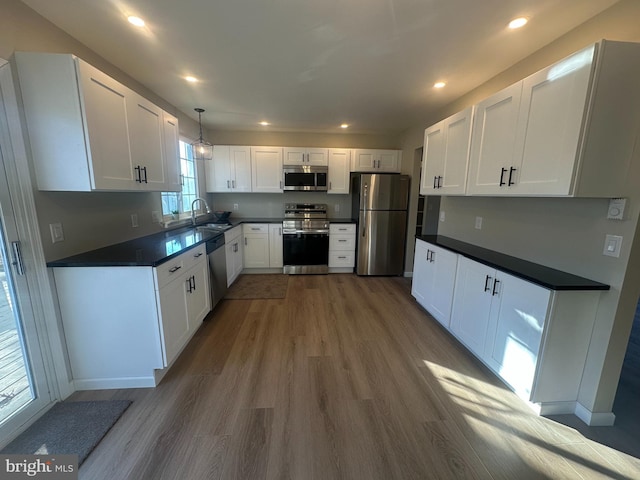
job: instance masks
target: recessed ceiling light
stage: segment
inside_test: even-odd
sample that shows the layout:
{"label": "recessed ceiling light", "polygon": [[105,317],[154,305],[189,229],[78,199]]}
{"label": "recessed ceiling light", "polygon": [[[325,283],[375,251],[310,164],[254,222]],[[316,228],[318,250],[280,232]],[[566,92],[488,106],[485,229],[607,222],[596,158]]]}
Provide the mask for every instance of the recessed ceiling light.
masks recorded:
{"label": "recessed ceiling light", "polygon": [[345,124],[341,124],[340,127],[340,128],[344,129],[346,129],[350,126],[348,124],[344,123]]}
{"label": "recessed ceiling light", "polygon": [[509,21],[508,27],[511,29],[517,29],[523,27],[526,23],[527,25],[528,19],[525,17],[518,17],[520,18],[513,19],[510,23]]}
{"label": "recessed ceiling light", "polygon": [[270,124],[270,123],[266,121],[262,121],[261,120],[260,125],[265,126],[271,125]]}
{"label": "recessed ceiling light", "polygon": [[127,18],[129,22],[130,23],[135,26],[140,27],[144,27],[145,25],[145,21],[139,17],[131,15]]}
{"label": "recessed ceiling light", "polygon": [[192,76],[185,76],[184,78],[187,82],[194,83],[198,82],[198,79],[196,77]]}
{"label": "recessed ceiling light", "polygon": [[441,81],[440,82],[436,82],[433,86],[433,87],[438,89],[442,88],[446,86],[446,83]]}

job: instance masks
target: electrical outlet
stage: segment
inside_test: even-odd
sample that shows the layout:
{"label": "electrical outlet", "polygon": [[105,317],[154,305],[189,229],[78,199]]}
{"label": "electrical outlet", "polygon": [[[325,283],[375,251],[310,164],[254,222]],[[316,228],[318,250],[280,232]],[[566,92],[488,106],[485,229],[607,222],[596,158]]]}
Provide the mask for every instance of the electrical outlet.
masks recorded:
{"label": "electrical outlet", "polygon": [[64,241],[64,235],[63,228],[61,223],[57,222],[58,223],[53,223],[49,224],[52,242],[52,243],[56,243]]}
{"label": "electrical outlet", "polygon": [[445,213],[446,212],[442,211],[440,213],[440,222],[445,222]]}
{"label": "electrical outlet", "polygon": [[155,223],[161,223],[162,221],[162,217],[159,212],[160,211],[152,211],[152,222]]}
{"label": "electrical outlet", "polygon": [[475,229],[482,229],[482,222],[483,218],[478,216],[476,216],[475,219]]}
{"label": "electrical outlet", "polygon": [[234,203],[233,206],[233,210],[235,211],[239,210],[239,205],[236,203]]}
{"label": "electrical outlet", "polygon": [[138,217],[136,213],[132,213],[134,214],[131,214],[131,226],[135,228],[136,227],[138,227]]}

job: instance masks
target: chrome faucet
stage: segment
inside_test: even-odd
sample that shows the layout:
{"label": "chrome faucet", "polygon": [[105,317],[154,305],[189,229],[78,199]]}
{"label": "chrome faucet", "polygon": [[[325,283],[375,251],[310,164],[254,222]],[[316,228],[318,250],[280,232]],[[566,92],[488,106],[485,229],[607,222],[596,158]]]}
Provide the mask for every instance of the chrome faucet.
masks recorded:
{"label": "chrome faucet", "polygon": [[199,197],[194,199],[191,205],[191,217],[192,223],[195,227],[196,223],[196,216],[194,207],[196,203],[196,202],[200,201],[204,203],[205,208],[207,214],[211,213],[211,211],[206,201],[202,198]]}

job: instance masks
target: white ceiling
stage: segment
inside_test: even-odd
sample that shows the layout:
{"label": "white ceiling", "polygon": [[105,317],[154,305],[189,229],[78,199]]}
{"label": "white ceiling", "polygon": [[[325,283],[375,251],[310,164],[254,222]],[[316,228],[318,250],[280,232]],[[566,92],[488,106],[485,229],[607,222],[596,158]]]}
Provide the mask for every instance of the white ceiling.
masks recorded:
{"label": "white ceiling", "polygon": [[[270,129],[285,131],[337,132],[341,123],[350,123],[349,133],[397,133],[415,125],[432,111],[449,103],[615,3],[618,0],[101,0],[22,0],[26,4],[194,119],[193,107],[204,107],[203,124],[210,129],[260,130],[259,120],[271,121]],[[516,32],[506,30],[508,20],[523,15],[530,18],[529,24]],[[132,13],[145,19],[148,25],[140,31],[126,22],[125,17]],[[193,75],[202,80],[195,86],[184,81],[184,75]],[[435,90],[431,86],[440,79],[449,83],[445,89]]]}

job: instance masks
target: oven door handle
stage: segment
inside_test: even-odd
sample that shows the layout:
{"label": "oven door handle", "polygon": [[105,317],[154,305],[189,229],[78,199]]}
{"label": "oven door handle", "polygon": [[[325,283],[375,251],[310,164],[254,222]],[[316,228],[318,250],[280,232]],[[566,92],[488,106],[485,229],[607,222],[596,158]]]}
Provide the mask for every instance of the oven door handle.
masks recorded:
{"label": "oven door handle", "polygon": [[330,231],[322,229],[317,229],[309,230],[311,229],[303,230],[297,230],[283,229],[283,235],[312,234],[323,234],[328,235]]}

